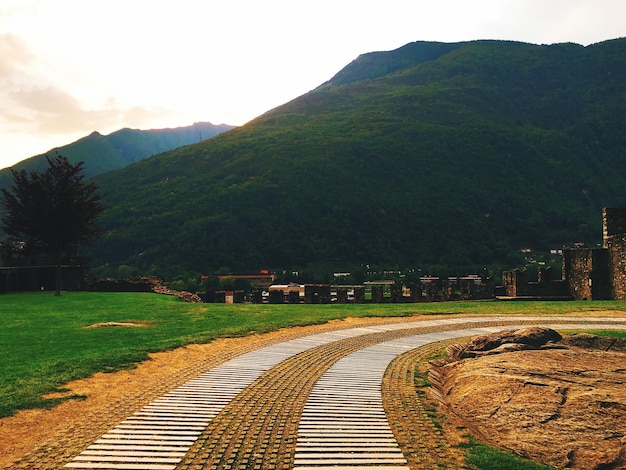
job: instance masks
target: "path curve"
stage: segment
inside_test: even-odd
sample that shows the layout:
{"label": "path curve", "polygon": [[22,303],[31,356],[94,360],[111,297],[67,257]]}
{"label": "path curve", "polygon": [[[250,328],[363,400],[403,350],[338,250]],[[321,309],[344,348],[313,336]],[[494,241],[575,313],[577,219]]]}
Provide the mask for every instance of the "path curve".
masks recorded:
{"label": "path curve", "polygon": [[[106,433],[78,455],[54,455],[50,452],[28,460],[38,466],[18,466],[13,468],[93,468],[159,470],[190,469],[263,469],[320,468],[340,465],[376,468],[418,468],[419,463],[438,461],[441,468],[454,468],[454,462],[444,453],[438,456],[426,449],[421,458],[401,429],[392,431],[382,406],[382,384],[386,369],[396,358],[438,341],[531,324],[556,327],[597,328],[626,328],[626,318],[547,317],[500,317],[461,317],[432,320],[424,319],[333,331],[297,338],[240,355],[213,368],[151,402]],[[325,404],[322,397],[339,396],[345,399],[352,393],[356,398],[346,401],[344,409],[315,408],[315,402]],[[401,381],[386,381],[386,394],[396,398]],[[344,379],[351,371],[360,370],[352,379],[368,378],[356,388]],[[327,436],[332,432],[336,441],[310,440],[311,436]],[[358,406],[366,399],[371,401],[366,409]],[[410,387],[405,380],[402,386],[405,394]],[[404,377],[408,369],[404,360]],[[367,451],[359,452],[364,443]]]}

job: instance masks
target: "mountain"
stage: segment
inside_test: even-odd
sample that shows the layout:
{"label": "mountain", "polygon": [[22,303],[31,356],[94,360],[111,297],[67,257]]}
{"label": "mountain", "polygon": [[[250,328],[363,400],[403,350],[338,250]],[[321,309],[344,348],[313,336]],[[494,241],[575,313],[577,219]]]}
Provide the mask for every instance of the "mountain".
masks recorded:
{"label": "mountain", "polygon": [[100,222],[106,232],[93,248],[94,262],[100,273],[113,272],[121,265],[131,272],[171,277],[183,273],[208,273],[225,266],[233,270],[256,270],[263,267],[311,270],[313,266],[351,267],[365,265],[421,268],[423,272],[441,268],[455,274],[483,268],[513,267],[523,259],[519,249],[546,250],[581,241],[594,245],[601,240],[601,207],[626,205],[626,38],[583,47],[575,44],[538,45],[498,41],[450,43],[415,42],[393,51],[363,54],[315,90],[274,109],[243,126],[200,143],[167,152],[118,171],[96,176],[107,209]]}
{"label": "mountain", "polygon": [[[72,163],[84,162],[84,175],[90,177],[109,171],[119,169],[153,155],[210,138],[222,132],[230,130],[234,127],[226,124],[214,125],[210,123],[199,122],[186,127],[146,130],[141,130],[125,128],[105,136],[97,132],[93,133],[70,144],[53,149],[43,154],[26,159],[16,164],[11,168],[18,171],[23,170],[28,172],[41,171],[47,167],[45,155],[53,156],[57,153],[66,157]],[[13,183],[10,168],[0,169],[0,187],[8,187]]]}

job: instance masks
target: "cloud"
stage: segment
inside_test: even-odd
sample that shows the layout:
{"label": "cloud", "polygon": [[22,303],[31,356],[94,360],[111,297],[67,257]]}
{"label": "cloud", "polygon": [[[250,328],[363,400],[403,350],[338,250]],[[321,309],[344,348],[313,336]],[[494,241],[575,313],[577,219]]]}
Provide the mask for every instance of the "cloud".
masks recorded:
{"label": "cloud", "polygon": [[0,34],[0,78],[5,79],[23,74],[25,68],[31,64],[34,58],[23,41],[19,36],[10,33]]}
{"label": "cloud", "polygon": [[235,0],[228,2],[117,0],[102,2],[95,0],[1,0],[0,11],[0,163],[25,158],[48,147],[52,141],[57,146],[95,130],[106,134],[122,127],[148,128],[173,127],[203,120],[241,124],[322,84],[361,53],[393,49],[416,40],[457,41],[479,39],[505,39],[541,43],[570,41],[587,44],[624,35],[623,19],[626,3],[622,0],[445,0],[433,3],[422,0],[389,0],[382,9],[376,0],[342,1]]}
{"label": "cloud", "polygon": [[96,130],[106,132],[125,125],[135,125],[141,127],[173,117],[176,113],[162,109],[149,109],[137,106],[128,109],[115,107],[113,100],[109,101],[108,106],[98,109],[84,109],[79,100],[65,91],[53,86],[31,87],[27,89],[20,89],[8,93],[9,103],[1,112],[3,117],[8,121],[26,123],[31,132],[59,134],[81,132],[89,132]]}
{"label": "cloud", "polygon": [[[120,116],[123,122],[127,123],[128,126],[135,127],[145,128],[145,126],[153,126],[164,127],[177,120],[179,117],[179,113],[177,112],[161,108],[154,108],[150,109],[139,106],[136,106],[129,109],[123,110],[120,112]],[[169,124],[158,124],[162,122],[166,122]]]}
{"label": "cloud", "polygon": [[71,95],[53,86],[49,86],[44,88],[31,88],[27,90],[21,90],[15,91],[9,94],[16,104],[26,109],[40,114],[71,115],[80,111],[80,105],[77,99]]}
{"label": "cloud", "polygon": [[[34,53],[21,36],[11,33],[0,34],[0,131],[0,169],[15,162],[43,152],[52,147],[62,145],[95,131],[106,134],[123,127],[148,128],[171,127],[181,122],[180,113],[171,111],[155,103],[146,106],[142,101],[110,99],[103,99],[104,93],[116,94],[112,91],[88,83],[85,87],[75,80],[79,74],[69,73],[70,78],[58,75],[59,71],[68,71],[67,63],[53,59],[40,52]],[[90,96],[94,89],[102,96]]]}
{"label": "cloud", "polygon": [[[7,103],[2,113],[6,120],[14,123],[17,117],[21,123],[26,124],[26,131],[33,133],[62,133],[80,130],[88,130],[94,120],[103,120],[108,121],[113,117],[87,111],[82,108],[79,101],[72,95],[54,86],[34,87],[15,89],[6,93]],[[101,115],[96,119],[97,114]]]}
{"label": "cloud", "polygon": [[143,128],[151,126],[157,127],[162,123],[172,124],[180,120],[180,115],[157,105],[145,106],[140,102],[125,101],[120,105],[116,99],[105,100],[90,96],[94,90],[98,93],[115,92],[93,84],[78,81],[80,73],[76,73],[65,61],[52,58],[40,50],[36,53],[31,50],[23,37],[12,32],[0,33],[0,125],[3,145],[9,145],[13,142],[22,142],[26,139],[33,141],[60,138],[65,134],[69,140],[78,134],[86,134],[95,130],[106,133],[128,126]]}

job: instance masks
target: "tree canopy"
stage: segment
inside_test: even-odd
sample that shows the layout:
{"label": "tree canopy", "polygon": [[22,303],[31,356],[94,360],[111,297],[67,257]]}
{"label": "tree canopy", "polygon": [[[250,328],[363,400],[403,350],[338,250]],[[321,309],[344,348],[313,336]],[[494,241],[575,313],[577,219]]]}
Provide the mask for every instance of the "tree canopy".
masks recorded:
{"label": "tree canopy", "polygon": [[12,171],[13,184],[9,189],[1,188],[2,196],[0,201],[6,212],[2,220],[4,229],[10,240],[24,242],[25,250],[31,254],[52,256],[59,267],[62,259],[76,255],[80,245],[84,244],[99,233],[99,229],[95,222],[103,208],[94,183],[85,183],[82,168],[83,163],[72,164],[64,157],[59,155],[53,159],[46,157],[49,166],[41,172]]}

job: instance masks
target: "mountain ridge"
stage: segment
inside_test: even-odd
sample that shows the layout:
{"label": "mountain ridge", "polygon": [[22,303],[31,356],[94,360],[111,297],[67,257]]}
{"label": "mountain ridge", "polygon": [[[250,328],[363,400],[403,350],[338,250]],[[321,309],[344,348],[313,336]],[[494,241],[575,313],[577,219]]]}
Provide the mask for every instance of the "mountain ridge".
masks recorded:
{"label": "mountain ridge", "polygon": [[0,170],[0,187],[7,187],[12,183],[11,170],[42,171],[46,166],[45,155],[61,154],[74,164],[84,161],[84,175],[88,178],[107,171],[115,170],[162,152],[181,146],[199,142],[225,131],[232,130],[235,126],[224,124],[215,125],[209,122],[198,122],[188,126],[170,128],[142,130],[127,128],[123,128],[106,135],[95,131],[69,144],[53,148],[46,152],[23,160],[11,166]]}
{"label": "mountain ridge", "polygon": [[207,141],[161,154],[124,169],[95,177],[108,209],[101,219],[106,233],[93,247],[94,264],[110,275],[121,265],[133,272],[173,277],[182,273],[208,273],[225,266],[233,270],[254,270],[262,268],[309,269],[317,265],[341,267],[390,266],[456,273],[487,269],[510,268],[525,262],[522,247],[543,251],[581,241],[595,246],[601,235],[600,208],[626,204],[626,136],[622,131],[626,106],[626,40],[620,39],[585,47],[573,44],[538,45],[499,41],[473,41],[454,44],[415,42],[393,51],[362,55],[318,88],[262,115],[243,126]]}

